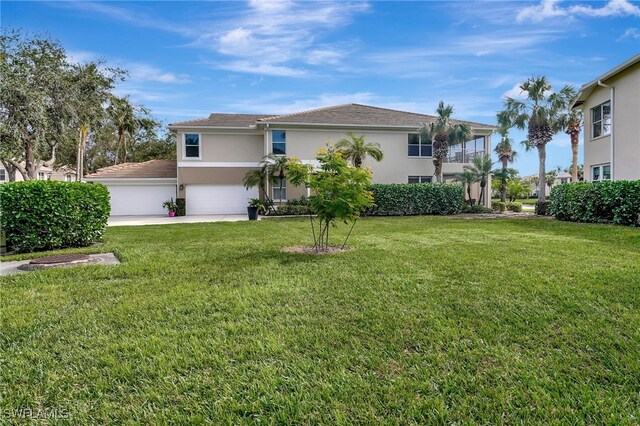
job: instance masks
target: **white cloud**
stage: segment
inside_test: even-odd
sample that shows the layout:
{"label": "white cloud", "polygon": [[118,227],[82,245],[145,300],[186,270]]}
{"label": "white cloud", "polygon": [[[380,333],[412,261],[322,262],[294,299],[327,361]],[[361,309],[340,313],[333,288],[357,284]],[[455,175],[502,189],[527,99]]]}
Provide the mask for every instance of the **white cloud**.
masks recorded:
{"label": "white cloud", "polygon": [[626,39],[629,39],[640,40],[640,30],[637,28],[627,28],[621,37],[616,40],[619,41]]}
{"label": "white cloud", "polygon": [[529,21],[536,22],[542,22],[551,18],[564,17],[570,18],[575,15],[581,15],[591,17],[634,16],[640,16],[640,7],[631,3],[629,0],[609,0],[606,4],[601,7],[595,7],[588,5],[575,4],[567,7],[560,7],[560,0],[543,0],[537,5],[524,7],[517,13],[516,20],[519,22]]}
{"label": "white cloud", "polygon": [[291,67],[280,65],[275,65],[267,63],[257,63],[249,61],[234,61],[230,62],[224,62],[214,65],[216,68],[230,71],[254,74],[266,75],[284,77],[302,77],[308,74],[306,70],[293,68]]}
{"label": "white cloud", "polygon": [[182,84],[191,82],[186,74],[176,74],[164,71],[152,65],[141,63],[132,63],[126,64],[126,63],[122,66],[129,71],[130,79],[134,81],[167,83]]}
{"label": "white cloud", "polygon": [[506,98],[507,97],[515,99],[524,99],[523,93],[521,87],[520,88],[521,83],[516,83],[513,87],[502,94],[502,98]]}

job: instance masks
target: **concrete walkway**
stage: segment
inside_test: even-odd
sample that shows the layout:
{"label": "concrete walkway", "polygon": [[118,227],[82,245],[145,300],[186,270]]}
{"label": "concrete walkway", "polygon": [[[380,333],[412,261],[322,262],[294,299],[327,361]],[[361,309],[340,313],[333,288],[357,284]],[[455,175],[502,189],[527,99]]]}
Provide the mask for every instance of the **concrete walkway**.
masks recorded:
{"label": "concrete walkway", "polygon": [[191,223],[216,222],[223,222],[244,221],[248,220],[248,216],[245,214],[243,215],[201,215],[172,217],[168,217],[168,215],[156,216],[113,216],[108,219],[108,226],[128,226],[151,225],[163,225],[168,224]]}

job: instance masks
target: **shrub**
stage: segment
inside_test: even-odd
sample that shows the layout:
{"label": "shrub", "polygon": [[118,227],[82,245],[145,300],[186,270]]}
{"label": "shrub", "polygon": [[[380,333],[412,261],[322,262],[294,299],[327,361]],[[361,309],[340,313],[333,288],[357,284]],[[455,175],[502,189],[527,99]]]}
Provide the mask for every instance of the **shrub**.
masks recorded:
{"label": "shrub", "polygon": [[552,199],[549,211],[559,220],[595,223],[613,223],[622,225],[639,226],[640,204],[640,181],[609,181],[592,183],[580,182],[557,186],[552,189]]}
{"label": "shrub", "polygon": [[535,214],[538,215],[544,216],[549,215],[549,211],[548,206],[550,202],[551,201],[544,200],[546,201],[537,201],[535,205]]}
{"label": "shrub", "polygon": [[302,198],[296,199],[291,199],[286,202],[285,205],[292,206],[308,206],[309,204],[309,200],[310,199],[305,196],[300,197]]}
{"label": "shrub", "polygon": [[487,213],[491,213],[495,210],[486,207],[482,205],[472,205],[474,206],[465,205],[463,208],[462,212],[464,213],[477,214]]}
{"label": "shrub", "polygon": [[176,216],[185,216],[186,214],[186,203],[185,198],[176,198],[176,205],[177,207],[176,212]]}
{"label": "shrub", "polygon": [[277,207],[274,212],[270,214],[275,215],[281,216],[284,215],[308,215],[311,211],[309,205],[294,205],[284,204]]}
{"label": "shrub", "polygon": [[447,215],[460,213],[465,205],[463,186],[454,184],[373,184],[371,188],[374,200],[374,206],[366,211],[368,215]]}
{"label": "shrub", "polygon": [[507,208],[507,204],[505,202],[501,202],[500,201],[496,202],[492,202],[491,207],[492,211],[503,213],[505,212]]}
{"label": "shrub", "polygon": [[20,252],[86,246],[95,241],[100,240],[105,229],[110,211],[109,193],[106,187],[100,184],[89,184],[77,182],[42,181],[31,180],[24,182],[17,182],[0,185],[0,223],[12,248]]}
{"label": "shrub", "polygon": [[508,202],[507,204],[506,202],[506,207],[509,211],[516,212],[522,212],[523,207],[522,203],[518,202]]}

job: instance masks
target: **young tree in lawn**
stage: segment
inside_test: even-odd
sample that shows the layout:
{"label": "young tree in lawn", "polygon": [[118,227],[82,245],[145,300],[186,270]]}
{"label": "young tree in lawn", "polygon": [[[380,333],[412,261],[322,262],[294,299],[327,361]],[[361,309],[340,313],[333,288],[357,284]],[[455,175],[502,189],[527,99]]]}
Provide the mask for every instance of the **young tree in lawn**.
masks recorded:
{"label": "young tree in lawn", "polygon": [[469,170],[466,170],[461,173],[458,173],[455,178],[456,181],[462,184],[465,189],[468,198],[467,202],[468,202],[470,206],[473,206],[473,201],[471,197],[471,187],[477,180],[476,175]]}
{"label": "young tree in lawn", "polygon": [[335,146],[337,150],[341,151],[345,159],[350,160],[356,168],[360,168],[363,162],[367,157],[371,157],[377,161],[381,161],[383,158],[383,153],[380,148],[380,144],[367,142],[366,143],[364,135],[356,136],[351,132],[346,132],[349,139],[345,138],[338,141]]}
{"label": "young tree in lawn", "polygon": [[496,146],[494,150],[498,157],[498,159],[502,164],[502,169],[498,176],[500,183],[500,189],[501,201],[505,203],[508,180],[508,163],[513,163],[517,157],[517,153],[513,148],[513,140],[509,138],[508,132],[508,128],[504,127],[501,127],[497,130],[501,137],[500,141]]}
{"label": "young tree in lawn", "polygon": [[471,166],[467,165],[464,166],[464,170],[471,172],[477,182],[480,182],[480,187],[481,187],[478,205],[482,205],[483,200],[486,186],[488,181],[492,174],[492,170],[493,164],[490,155],[485,155],[483,156],[477,156],[473,158]]}
{"label": "young tree in lawn", "polygon": [[539,157],[539,200],[545,202],[546,146],[552,139],[555,134],[562,130],[561,114],[567,107],[573,98],[574,90],[571,86],[566,86],[559,92],[553,94],[551,85],[546,77],[532,77],[519,86],[526,97],[522,100],[506,97],[504,104],[504,110],[499,113],[503,118],[503,122],[507,128],[516,127],[523,130],[526,128],[528,132],[528,139],[524,142],[526,149],[537,148]]}
{"label": "young tree in lawn", "polygon": [[432,153],[435,170],[434,174],[438,183],[442,182],[442,170],[444,159],[448,156],[449,146],[461,144],[471,139],[473,135],[471,129],[468,125],[461,123],[453,123],[451,117],[453,113],[453,105],[446,105],[441,100],[436,111],[437,117],[435,121],[431,123],[423,123],[419,130],[422,138],[432,141]]}
{"label": "young tree in lawn", "polygon": [[304,185],[311,190],[312,194],[309,198],[310,210],[317,215],[318,225],[316,230],[314,218],[310,215],[315,251],[326,251],[330,248],[329,231],[330,227],[336,227],[338,221],[352,224],[349,232],[342,245],[343,249],[360,214],[373,204],[373,195],[368,189],[371,183],[371,173],[369,169],[350,166],[340,152],[333,147],[329,146],[318,152],[317,159],[319,163],[318,168],[303,164],[298,160],[292,157],[288,162],[288,169],[289,181],[295,186]]}

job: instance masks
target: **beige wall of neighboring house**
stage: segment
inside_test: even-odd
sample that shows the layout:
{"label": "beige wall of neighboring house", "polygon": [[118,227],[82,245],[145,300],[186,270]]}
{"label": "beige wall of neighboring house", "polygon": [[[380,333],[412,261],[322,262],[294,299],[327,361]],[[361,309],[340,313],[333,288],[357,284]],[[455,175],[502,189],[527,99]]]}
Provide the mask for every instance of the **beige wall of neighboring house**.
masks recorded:
{"label": "beige wall of neighboring house", "polygon": [[[40,167],[37,171],[37,179],[40,180],[75,181],[75,171],[64,167],[56,170],[48,167]],[[0,163],[0,183],[4,183],[9,182],[9,173]],[[15,181],[24,181],[23,177],[20,172],[16,171],[15,177]]]}
{"label": "beige wall of neighboring house", "polygon": [[[586,181],[601,180],[606,179],[610,176],[612,180],[633,180],[640,179],[640,54],[625,63],[582,87],[574,107],[583,109],[584,115],[584,172]],[[602,104],[606,108],[606,102],[611,103],[611,121],[598,125],[597,115],[602,113]],[[597,135],[598,130],[603,134]]]}
{"label": "beige wall of neighboring house", "polygon": [[[334,107],[337,120],[350,121],[337,113],[346,108],[345,115],[351,114],[356,119],[367,120],[366,112],[390,114],[394,117],[411,121],[415,115],[415,124],[402,123],[394,125],[388,121],[380,124],[372,123],[354,125],[319,122],[303,122],[307,112],[285,116],[282,122],[273,122],[274,117],[262,121],[253,116],[225,114],[213,114],[207,119],[174,124],[169,127],[177,132],[178,147],[177,179],[179,197],[188,197],[190,186],[199,186],[190,192],[201,197],[204,192],[203,185],[209,185],[211,196],[229,197],[229,185],[236,185],[238,193],[242,192],[243,178],[248,171],[257,168],[262,158],[273,151],[273,134],[284,130],[286,157],[296,157],[302,161],[314,163],[317,151],[328,143],[334,144],[351,132],[359,136],[364,134],[366,142],[378,143],[385,156],[381,163],[368,158],[364,165],[372,169],[373,183],[408,183],[410,176],[426,180],[434,175],[433,157],[417,157],[409,155],[409,133],[417,133],[420,117],[426,120],[432,117],[352,104]],[[474,145],[471,155],[482,155],[490,152],[492,126],[479,124],[472,127],[475,135],[484,137],[483,144]],[[451,152],[451,162],[444,163],[443,174],[449,182],[456,173],[462,172],[465,164],[461,162],[460,146]],[[295,199],[307,194],[307,189],[286,184],[286,200]],[[187,155],[187,140],[193,141],[193,136],[184,135],[198,135],[199,145],[199,155],[195,156],[195,150],[191,147],[191,154]],[[472,193],[472,198],[478,199],[480,186],[475,184]],[[324,109],[310,111],[310,118],[318,120],[315,112]],[[276,183],[269,191],[273,195],[273,190],[279,188]],[[300,122],[285,122],[291,118]],[[228,125],[231,120],[234,129]],[[490,195],[485,202],[490,203]],[[388,119],[383,116],[380,120]]]}

